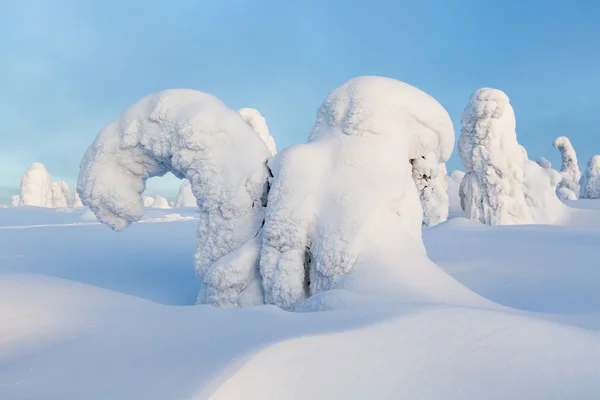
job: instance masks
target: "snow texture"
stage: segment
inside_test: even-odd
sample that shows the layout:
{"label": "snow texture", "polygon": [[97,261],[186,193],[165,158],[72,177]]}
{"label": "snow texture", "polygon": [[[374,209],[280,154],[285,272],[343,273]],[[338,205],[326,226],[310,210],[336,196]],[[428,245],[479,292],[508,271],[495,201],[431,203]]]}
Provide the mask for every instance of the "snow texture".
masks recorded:
{"label": "snow texture", "polygon": [[517,142],[515,115],[507,95],[500,90],[485,88],[477,91],[472,95],[461,119],[462,127],[459,142],[459,154],[467,171],[460,188],[461,207],[465,217],[490,225],[504,225],[538,223],[545,224],[561,223],[567,209],[555,195],[560,177],[545,160],[541,159],[536,163],[528,159],[526,150]]}
{"label": "snow texture", "polygon": [[159,195],[156,195],[152,204],[152,207],[155,208],[163,209],[170,208],[170,207],[169,203],[167,199]]}
{"label": "snow texture", "polygon": [[53,200],[53,204],[54,208],[66,208],[71,206],[71,197],[69,189],[67,183],[64,181],[56,181],[52,183],[51,188]]}
{"label": "snow texture", "polygon": [[557,148],[561,152],[562,164],[561,171],[562,179],[557,189],[557,193],[562,199],[569,200],[579,197],[581,174],[578,164],[576,153],[570,141],[567,137],[563,136],[558,138],[553,142],[553,146]]}
{"label": "snow texture", "polygon": [[[421,239],[422,211],[409,160],[427,156],[439,162],[448,158],[453,146],[452,124],[446,111],[436,100],[420,90],[402,82],[383,77],[359,77],[351,80],[331,92],[319,109],[316,122],[307,143],[287,148],[268,162],[273,176],[263,234],[260,265],[266,301],[287,310],[296,310],[307,297],[317,294],[299,308],[303,310],[325,309],[330,302],[338,304],[351,303],[366,295],[401,297],[409,294],[428,300],[443,295],[434,290],[438,284],[453,287],[454,301],[471,301],[474,295],[453,281],[428,260]],[[415,267],[422,272],[410,277]]]}
{"label": "snow texture", "polygon": [[588,162],[586,171],[582,179],[581,184],[581,198],[586,199],[600,199],[600,155],[594,155]]}
{"label": "snow texture", "polygon": [[196,207],[197,203],[196,204],[196,199],[192,191],[191,184],[189,180],[186,179],[182,181],[179,189],[178,194],[175,201],[173,206],[177,208],[186,207]]}
{"label": "snow texture", "polygon": [[53,201],[52,184],[50,175],[43,164],[34,161],[22,178],[20,189],[20,206],[54,207]]}
{"label": "snow texture", "polygon": [[[180,179],[189,179],[200,210],[200,218],[197,233],[198,240],[195,261],[196,273],[201,282],[198,302],[224,306],[235,306],[255,301],[262,302],[262,298],[257,298],[255,289],[258,262],[256,249],[249,250],[256,241],[263,221],[269,175],[266,162],[270,155],[269,149],[238,113],[230,109],[212,95],[192,90],[181,89],[163,91],[141,99],[103,129],[86,153],[81,163],[77,189],[84,204],[92,210],[101,222],[116,230],[122,230],[144,215],[142,194],[147,179],[170,172]],[[251,287],[250,301],[244,297],[246,289]]]}
{"label": "snow texture", "polygon": [[263,141],[268,148],[272,155],[276,155],[276,145],[275,141],[271,135],[267,124],[265,119],[258,110],[251,108],[242,108],[238,110],[238,112],[246,122],[259,136]]}

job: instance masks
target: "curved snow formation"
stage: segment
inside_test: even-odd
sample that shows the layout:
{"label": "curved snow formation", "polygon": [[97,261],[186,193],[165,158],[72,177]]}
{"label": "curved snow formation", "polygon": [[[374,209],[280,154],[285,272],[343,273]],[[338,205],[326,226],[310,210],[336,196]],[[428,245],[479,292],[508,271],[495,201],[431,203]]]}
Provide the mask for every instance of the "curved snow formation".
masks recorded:
{"label": "curved snow formation", "polygon": [[22,178],[20,189],[20,206],[29,206],[46,207],[50,208],[54,206],[52,190],[52,183],[50,175],[43,164],[35,162],[30,165],[28,170]]}
{"label": "curved snow formation", "polygon": [[586,171],[582,179],[581,188],[581,198],[588,199],[600,199],[600,155],[595,155],[591,157],[588,163]]}
{"label": "curved snow formation", "polygon": [[196,204],[196,199],[192,191],[191,184],[189,180],[186,179],[182,181],[179,189],[178,194],[174,203],[174,207],[178,208],[185,207],[196,207],[197,203]]}
{"label": "curved snow formation", "polygon": [[417,88],[393,79],[378,77],[360,77],[351,80],[331,92],[320,107],[315,125],[307,143],[287,148],[268,162],[273,175],[265,222],[260,260],[260,268],[266,302],[290,310],[297,309],[308,296],[314,296],[300,307],[304,310],[324,309],[332,304],[341,305],[359,301],[364,296],[382,296],[415,301],[469,302],[478,297],[443,272],[428,259],[421,238],[422,211],[409,160],[421,158],[432,152],[434,160],[448,159],[453,145],[450,133],[452,125],[447,113],[437,101]]}
{"label": "curved snow formation", "polygon": [[552,193],[556,187],[556,176],[553,170],[541,167],[528,159],[526,150],[517,142],[515,114],[507,95],[498,89],[483,88],[476,91],[471,97],[461,119],[462,127],[459,142],[459,153],[467,172],[461,184],[460,190],[461,206],[465,217],[490,225],[502,225],[536,223],[554,223],[561,219],[565,208]]}
{"label": "curved snow formation", "polygon": [[[179,89],[164,91],[144,97],[101,130],[81,161],[77,189],[83,203],[92,210],[100,221],[115,230],[121,230],[144,216],[142,196],[147,179],[170,172],[181,179],[188,178],[200,209],[197,249],[195,259],[196,274],[202,283],[197,302],[219,305],[237,305],[244,302],[244,293],[249,286],[258,287],[254,282],[258,261],[258,250],[248,252],[247,241],[255,242],[263,220],[269,174],[265,163],[271,154],[262,141],[237,112],[230,109],[214,96],[194,90]],[[237,266],[235,279],[231,278],[231,263]]]}
{"label": "curved snow formation", "polygon": [[574,195],[575,199],[579,197],[580,187],[581,173],[579,169],[576,153],[569,139],[564,136],[556,138],[552,145],[559,150],[561,154],[562,162],[561,172],[562,179],[557,189],[557,193],[561,198],[570,200]]}
{"label": "curved snow formation", "polygon": [[263,141],[268,148],[271,153],[271,155],[275,155],[277,153],[276,149],[276,145],[275,141],[271,135],[266,120],[260,113],[258,110],[251,108],[242,108],[238,110],[238,112],[246,122],[259,136]]}

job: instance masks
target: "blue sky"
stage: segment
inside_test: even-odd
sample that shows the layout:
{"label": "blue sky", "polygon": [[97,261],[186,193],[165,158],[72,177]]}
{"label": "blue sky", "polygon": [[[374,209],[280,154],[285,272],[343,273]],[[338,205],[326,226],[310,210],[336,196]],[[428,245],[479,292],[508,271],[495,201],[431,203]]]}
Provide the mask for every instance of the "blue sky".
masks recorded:
{"label": "blue sky", "polygon": [[[76,179],[80,158],[101,127],[142,96],[167,88],[195,88],[217,96],[232,108],[255,107],[266,117],[279,148],[305,141],[320,103],[329,91],[350,78],[361,75],[381,75],[399,79],[423,89],[441,102],[452,116],[458,138],[459,119],[470,94],[479,87],[493,87],[506,91],[516,111],[519,142],[528,150],[531,160],[543,155],[559,167],[559,153],[551,145],[555,136],[569,135],[578,153],[582,169],[591,155],[600,153],[600,106],[600,1],[476,0],[345,1],[219,0],[124,1],[52,0],[40,1],[4,0],[0,20],[0,203],[17,193],[21,175],[32,161],[44,162],[54,179],[66,179],[71,186]],[[172,196],[177,184],[175,178],[152,180],[148,190]],[[450,161],[449,169],[463,168],[456,154]]]}

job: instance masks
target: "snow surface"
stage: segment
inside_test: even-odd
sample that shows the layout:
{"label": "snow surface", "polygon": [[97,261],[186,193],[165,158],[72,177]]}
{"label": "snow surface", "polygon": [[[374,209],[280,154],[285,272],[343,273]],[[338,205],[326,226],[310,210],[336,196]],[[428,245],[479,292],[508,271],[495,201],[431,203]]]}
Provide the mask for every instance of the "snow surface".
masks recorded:
{"label": "snow surface", "polygon": [[174,203],[174,207],[178,208],[185,207],[197,207],[196,199],[192,191],[191,184],[189,180],[186,179],[182,181],[179,189],[178,194]]}
{"label": "snow surface", "polygon": [[579,197],[580,188],[581,172],[580,172],[576,153],[569,139],[564,136],[556,138],[552,145],[559,150],[561,154],[562,162],[561,172],[562,179],[557,189],[557,193],[561,198],[566,200],[575,199]]}
{"label": "snow surface", "polygon": [[[92,210],[100,221],[116,230],[122,230],[143,216],[144,210],[142,196],[147,179],[170,172],[179,178],[188,178],[201,211],[197,232],[196,273],[202,283],[197,302],[221,305],[234,305],[244,302],[245,290],[254,285],[258,262],[258,251],[248,251],[254,244],[264,218],[264,210],[269,174],[265,163],[271,154],[265,144],[237,112],[230,109],[214,96],[194,90],[180,89],[164,91],[144,97],[101,130],[81,162],[77,189],[84,204]],[[237,269],[235,286],[227,273],[233,269],[232,263]],[[253,290],[250,298],[256,298]]]}
{"label": "snow surface", "polygon": [[[96,223],[79,222],[84,209],[59,210],[34,208],[0,209],[0,399],[230,399],[398,399],[522,399],[535,400],[562,399],[597,400],[600,387],[600,271],[595,262],[600,234],[600,200],[571,201],[567,225],[487,226],[459,217],[423,231],[427,253],[439,266],[473,291],[510,308],[457,306],[446,303],[391,302],[313,313],[288,313],[269,305],[244,309],[219,309],[207,306],[193,306],[199,286],[190,267],[195,249],[196,220],[137,224],[117,234]],[[185,216],[189,209],[163,210],[147,208],[143,220],[177,213]]]}
{"label": "snow surface", "polygon": [[19,206],[27,206],[50,207],[54,206],[53,202],[52,183],[50,175],[43,164],[36,162],[32,163],[27,171],[22,178],[20,188],[20,199]]}
{"label": "snow surface", "polygon": [[584,175],[581,182],[581,198],[588,199],[600,199],[600,155],[596,155],[591,157],[589,161]]}
{"label": "snow surface", "polygon": [[251,108],[242,108],[238,110],[238,112],[246,122],[259,136],[263,141],[271,153],[271,155],[275,155],[277,153],[275,140],[273,138],[270,134],[270,131],[267,124],[265,119],[258,110]]}

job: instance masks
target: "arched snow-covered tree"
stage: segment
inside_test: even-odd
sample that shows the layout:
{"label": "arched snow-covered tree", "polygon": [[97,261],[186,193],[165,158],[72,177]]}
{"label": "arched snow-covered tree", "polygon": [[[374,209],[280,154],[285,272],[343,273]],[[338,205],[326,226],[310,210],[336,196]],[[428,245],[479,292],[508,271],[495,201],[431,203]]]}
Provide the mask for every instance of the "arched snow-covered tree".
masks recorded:
{"label": "arched snow-covered tree", "polygon": [[167,199],[159,195],[158,195],[156,196],[155,197],[153,203],[151,207],[154,208],[164,209],[171,208]]}
{"label": "arched snow-covered tree", "polygon": [[581,174],[578,164],[576,153],[569,139],[564,136],[556,138],[552,145],[561,152],[562,164],[561,171],[562,179],[557,188],[557,193],[560,198],[568,200],[575,199],[579,197]]}
{"label": "arched snow-covered tree", "polygon": [[238,113],[230,109],[215,97],[198,91],[181,89],[163,91],[143,98],[102,129],[82,160],[77,189],[84,204],[92,210],[100,221],[116,230],[121,230],[144,215],[142,194],[147,179],[171,172],[180,179],[189,179],[200,209],[197,247],[195,261],[196,273],[201,282],[198,302],[222,306],[237,306],[262,303],[262,293],[258,274],[259,232],[263,222],[269,174],[266,163],[271,154],[266,145]]}
{"label": "arched snow-covered tree", "polygon": [[587,168],[581,182],[581,198],[586,199],[600,199],[600,155],[595,155],[591,157],[587,165]]}
{"label": "arched snow-covered tree", "polygon": [[554,223],[560,220],[564,213],[564,207],[554,193],[558,182],[555,170],[544,168],[528,159],[526,150],[518,143],[516,133],[516,120],[508,96],[500,90],[485,88],[477,91],[472,95],[462,117],[462,127],[459,142],[459,154],[467,171],[460,188],[461,206],[466,217],[486,224],[495,225],[538,223]]}
{"label": "arched snow-covered tree", "polygon": [[181,182],[178,194],[174,203],[174,207],[178,208],[185,207],[193,207],[197,206],[196,199],[193,194],[190,181],[186,179]]}
{"label": "arched snow-covered tree", "polygon": [[71,205],[71,201],[70,194],[67,183],[64,181],[56,181],[52,183],[51,188],[53,200],[53,206],[56,208],[66,208]]}
{"label": "arched snow-covered tree", "polygon": [[34,161],[22,178],[20,189],[20,201],[19,205],[24,206],[53,207],[52,183],[50,175],[43,164]]}
{"label": "arched snow-covered tree", "polygon": [[238,110],[238,112],[250,127],[256,132],[266,145],[271,153],[271,155],[276,155],[276,145],[275,141],[271,135],[266,120],[260,113],[258,110],[251,108],[242,108]]}

